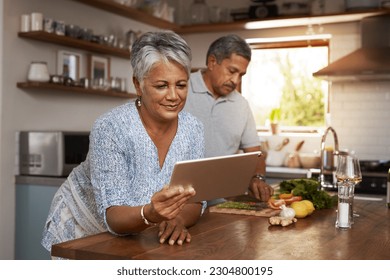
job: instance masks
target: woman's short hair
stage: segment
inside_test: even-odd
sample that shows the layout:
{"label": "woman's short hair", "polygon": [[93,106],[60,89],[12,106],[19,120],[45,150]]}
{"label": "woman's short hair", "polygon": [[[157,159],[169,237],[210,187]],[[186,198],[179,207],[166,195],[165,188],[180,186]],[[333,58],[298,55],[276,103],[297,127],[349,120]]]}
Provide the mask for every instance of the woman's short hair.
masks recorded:
{"label": "woman's short hair", "polygon": [[251,49],[244,39],[234,34],[230,34],[219,38],[212,43],[209,48],[207,53],[206,60],[206,66],[209,56],[214,55],[219,65],[223,59],[230,58],[231,55],[234,54],[240,55],[249,61],[251,60]]}
{"label": "woman's short hair", "polygon": [[133,75],[140,83],[156,63],[161,62],[175,62],[182,66],[187,72],[189,77],[191,70],[191,61],[192,57],[191,50],[184,39],[175,33],[170,31],[159,31],[155,32],[148,32],[141,35],[133,44],[131,50],[131,55],[130,57],[133,70]]}

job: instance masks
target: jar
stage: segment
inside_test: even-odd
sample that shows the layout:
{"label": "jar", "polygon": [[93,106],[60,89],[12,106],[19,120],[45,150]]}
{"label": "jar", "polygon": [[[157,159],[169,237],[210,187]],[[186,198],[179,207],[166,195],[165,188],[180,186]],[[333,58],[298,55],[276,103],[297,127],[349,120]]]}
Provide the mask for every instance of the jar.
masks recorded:
{"label": "jar", "polygon": [[28,81],[41,82],[48,82],[50,79],[49,71],[48,70],[47,63],[45,62],[32,62],[29,67],[28,74],[28,78],[27,76]]}
{"label": "jar", "polygon": [[196,24],[209,23],[210,19],[209,18],[209,7],[206,3],[205,0],[194,0],[190,7],[191,22],[192,24]]}

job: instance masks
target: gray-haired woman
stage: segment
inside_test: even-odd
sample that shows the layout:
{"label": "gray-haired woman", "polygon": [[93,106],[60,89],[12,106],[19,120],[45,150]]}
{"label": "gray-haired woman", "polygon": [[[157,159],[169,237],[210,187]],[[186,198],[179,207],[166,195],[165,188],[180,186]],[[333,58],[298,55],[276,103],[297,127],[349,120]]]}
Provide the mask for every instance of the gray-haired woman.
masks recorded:
{"label": "gray-haired woman", "polygon": [[89,152],[86,160],[73,170],[54,197],[44,230],[42,244],[49,252],[53,244],[106,231],[119,235],[139,233],[151,225],[159,225],[158,238],[160,243],[167,242],[171,245],[191,241],[191,235],[186,229],[196,223],[205,206],[199,203],[187,203],[188,199],[194,195],[194,189],[168,185],[175,161],[203,158],[204,150],[203,125],[191,115],[182,111],[187,97],[187,89],[190,70],[191,52],[185,41],[174,32],[148,32],[141,36],[132,46],[131,63],[134,71],[133,80],[138,98],[135,103],[131,102],[117,107],[98,118],[91,131]]}

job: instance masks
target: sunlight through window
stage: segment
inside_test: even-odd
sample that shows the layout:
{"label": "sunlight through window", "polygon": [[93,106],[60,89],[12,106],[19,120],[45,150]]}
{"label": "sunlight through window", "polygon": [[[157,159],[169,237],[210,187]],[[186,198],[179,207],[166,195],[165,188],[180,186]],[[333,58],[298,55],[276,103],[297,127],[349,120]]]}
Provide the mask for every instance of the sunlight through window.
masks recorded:
{"label": "sunlight through window", "polygon": [[307,127],[317,128],[325,126],[325,116],[328,109],[328,83],[313,77],[311,74],[328,65],[328,44],[323,43],[315,46],[309,46],[309,41],[305,47],[300,41],[296,48],[290,41],[287,47],[283,47],[288,44],[278,43],[278,47],[266,48],[257,48],[252,50],[252,59],[249,65],[247,73],[243,78],[242,85],[242,94],[247,99],[250,104],[255,117],[256,123],[259,128],[268,128],[270,112],[275,108],[280,108],[280,125],[288,129]]}

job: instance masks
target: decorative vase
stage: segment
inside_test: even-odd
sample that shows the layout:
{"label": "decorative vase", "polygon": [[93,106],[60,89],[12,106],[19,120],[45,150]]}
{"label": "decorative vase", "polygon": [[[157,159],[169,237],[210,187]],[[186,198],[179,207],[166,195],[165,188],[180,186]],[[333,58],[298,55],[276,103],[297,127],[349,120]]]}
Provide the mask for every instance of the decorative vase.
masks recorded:
{"label": "decorative vase", "polygon": [[275,135],[279,133],[279,124],[277,123],[272,123],[270,124],[271,130],[272,135]]}

